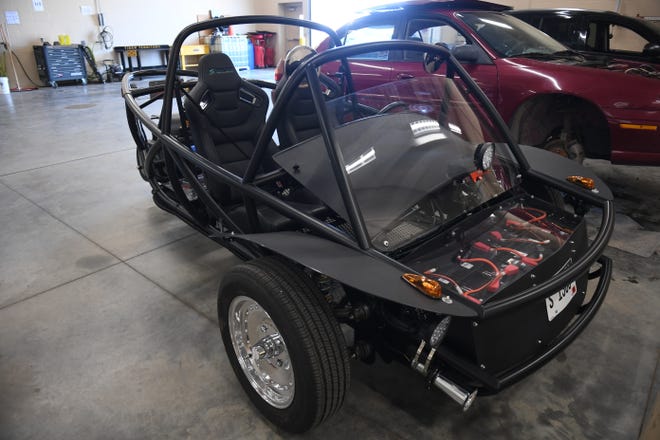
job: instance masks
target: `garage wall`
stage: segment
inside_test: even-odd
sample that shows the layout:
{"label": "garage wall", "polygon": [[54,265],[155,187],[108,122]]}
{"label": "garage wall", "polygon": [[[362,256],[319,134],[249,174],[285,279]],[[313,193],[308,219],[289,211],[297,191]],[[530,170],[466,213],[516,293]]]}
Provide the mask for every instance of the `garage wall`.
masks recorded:
{"label": "garage wall", "polygon": [[[32,45],[41,43],[40,37],[49,42],[56,41],[59,34],[68,34],[74,44],[84,40],[91,46],[101,29],[98,25],[96,13],[104,12],[105,24],[111,27],[115,45],[150,44],[169,44],[181,28],[196,20],[197,15],[206,14],[212,7],[224,15],[263,14],[279,15],[281,3],[288,3],[293,0],[235,0],[231,1],[203,0],[42,0],[44,11],[40,12],[34,11],[32,0],[2,0],[0,22],[5,23],[4,11],[15,11],[19,13],[21,23],[17,25],[7,25],[13,47],[31,77],[38,80]],[[620,5],[619,12],[627,15],[660,16],[660,0],[502,0],[501,3],[511,5],[518,9],[537,7],[577,7],[614,10]],[[97,44],[93,46],[97,62],[114,57],[112,50],[107,51]],[[308,17],[310,1],[327,1],[328,0],[302,0],[304,14]],[[31,85],[17,65],[19,78],[22,86]],[[91,8],[92,15],[82,15],[81,5]],[[11,88],[16,86],[11,67],[9,73]],[[277,32],[276,28],[270,29]]]}
{"label": "garage wall", "polygon": [[[60,33],[69,35],[73,44],[85,40],[90,47],[95,42],[101,29],[98,25],[96,14],[100,11],[104,13],[105,24],[111,28],[115,46],[142,44],[170,44],[181,28],[195,21],[198,14],[207,14],[211,8],[218,9],[222,15],[240,15],[253,13],[253,5],[252,1],[171,0],[42,0],[45,9],[41,12],[34,10],[32,0],[1,0],[0,22],[5,23],[5,11],[18,11],[21,24],[7,25],[11,42],[15,51],[32,79],[39,82],[31,45],[41,44],[40,38],[50,42],[56,41]],[[107,51],[97,44],[92,47],[98,64],[104,59],[115,58],[112,50]],[[26,87],[32,85],[16,64],[21,86]],[[11,88],[16,86],[11,67],[8,62],[9,77]],[[92,11],[92,15],[82,15],[80,5],[89,7]],[[265,3],[257,0],[254,3]]]}

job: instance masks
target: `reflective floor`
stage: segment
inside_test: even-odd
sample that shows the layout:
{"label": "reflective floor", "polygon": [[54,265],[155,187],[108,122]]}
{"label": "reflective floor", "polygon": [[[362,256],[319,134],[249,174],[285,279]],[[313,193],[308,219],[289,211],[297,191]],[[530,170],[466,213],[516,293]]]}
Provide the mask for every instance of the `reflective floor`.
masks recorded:
{"label": "reflective floor", "polygon": [[[149,187],[138,175],[118,84],[68,86],[0,96],[0,439],[202,439],[287,438],[264,421],[243,394],[224,353],[215,315],[216,290],[222,275],[239,260],[152,203]],[[622,198],[616,240],[607,252],[616,263],[610,293],[592,324],[566,351],[535,374],[496,396],[479,397],[466,414],[444,395],[426,389],[423,380],[406,367],[379,362],[374,367],[353,363],[351,390],[339,415],[302,438],[321,439],[373,438],[378,439],[636,439],[655,414],[657,424],[658,386],[657,369],[660,344],[660,234],[657,195],[660,191],[660,169],[615,167],[603,162],[591,162]],[[633,211],[644,205],[644,218]]]}

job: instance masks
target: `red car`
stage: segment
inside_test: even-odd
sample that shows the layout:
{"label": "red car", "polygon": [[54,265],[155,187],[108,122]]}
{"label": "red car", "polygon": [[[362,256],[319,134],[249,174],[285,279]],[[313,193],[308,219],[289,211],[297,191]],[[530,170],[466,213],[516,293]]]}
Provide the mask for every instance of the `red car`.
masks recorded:
{"label": "red car", "polygon": [[[386,39],[415,40],[447,47],[484,91],[506,122],[519,143],[541,147],[581,161],[585,157],[609,159],[614,163],[660,165],[660,72],[620,62],[609,62],[603,57],[591,58],[573,51],[532,26],[506,13],[511,7],[486,2],[459,0],[455,1],[413,1],[374,8],[366,15],[340,28],[338,33],[346,45]],[[427,75],[420,55],[403,51],[381,51],[350,59],[351,70],[356,90],[396,79]],[[341,77],[339,64],[324,67],[324,74]],[[325,40],[317,50],[322,51],[331,46]],[[444,76],[444,65],[435,74]]]}

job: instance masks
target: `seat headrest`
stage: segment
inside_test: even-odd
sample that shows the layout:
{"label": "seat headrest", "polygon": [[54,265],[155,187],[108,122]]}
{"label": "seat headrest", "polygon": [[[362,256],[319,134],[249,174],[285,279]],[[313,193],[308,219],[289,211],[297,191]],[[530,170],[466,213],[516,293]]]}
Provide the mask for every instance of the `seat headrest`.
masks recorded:
{"label": "seat headrest", "polygon": [[224,53],[219,52],[206,55],[201,58],[198,66],[199,80],[208,86],[207,87],[215,91],[238,89],[241,83],[241,78],[238,74],[230,58]]}

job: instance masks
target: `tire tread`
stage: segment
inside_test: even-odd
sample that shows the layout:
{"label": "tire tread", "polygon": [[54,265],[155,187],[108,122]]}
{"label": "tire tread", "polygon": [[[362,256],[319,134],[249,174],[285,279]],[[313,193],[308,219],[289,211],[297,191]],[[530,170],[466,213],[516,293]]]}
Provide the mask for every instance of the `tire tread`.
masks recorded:
{"label": "tire tread", "polygon": [[287,311],[287,315],[291,317],[291,325],[299,332],[305,353],[309,354],[307,361],[316,389],[315,413],[313,419],[308,421],[299,421],[301,425],[288,429],[299,432],[309,429],[325,421],[341,408],[350,383],[350,368],[348,355],[342,332],[332,314],[330,306],[325,300],[314,281],[301,270],[283,257],[264,257],[239,265],[232,269],[232,276],[245,277],[253,280],[276,297],[277,302]]}

